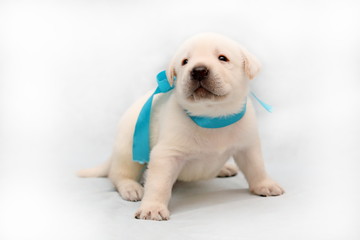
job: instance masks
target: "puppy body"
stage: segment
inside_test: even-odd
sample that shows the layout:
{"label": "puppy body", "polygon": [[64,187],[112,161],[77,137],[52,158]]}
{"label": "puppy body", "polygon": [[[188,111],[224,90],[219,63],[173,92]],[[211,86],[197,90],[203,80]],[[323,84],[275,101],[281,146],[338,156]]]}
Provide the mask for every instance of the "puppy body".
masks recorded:
{"label": "puppy body", "polygon": [[[201,34],[189,40],[179,49],[167,70],[168,77],[170,81],[176,77],[175,88],[170,92],[163,94],[158,94],[154,100],[151,116],[151,152],[145,185],[145,193],[139,182],[142,173],[143,165],[132,161],[132,144],[134,130],[137,118],[142,107],[151,94],[146,95],[129,108],[120,121],[118,135],[111,158],[108,164],[100,168],[99,172],[106,172],[124,199],[133,201],[142,200],[142,204],[136,214],[137,218],[157,220],[165,220],[169,218],[169,212],[167,206],[170,199],[172,186],[176,180],[189,181],[194,181],[213,178],[219,175],[228,159],[232,157],[247,179],[251,191],[256,194],[265,196],[282,194],[283,190],[280,186],[268,177],[264,167],[256,123],[256,119],[251,100],[247,97],[250,79],[254,77],[259,70],[259,63],[251,54],[230,39],[214,34]],[[193,115],[218,117],[240,112],[246,103],[246,113],[240,121],[226,127],[213,129],[203,128],[197,125],[189,118],[188,113]],[[206,66],[206,77],[194,80],[194,69],[200,66]],[[94,175],[94,168],[91,173],[84,171],[79,175],[85,176]],[[218,57],[227,55],[225,59]]]}

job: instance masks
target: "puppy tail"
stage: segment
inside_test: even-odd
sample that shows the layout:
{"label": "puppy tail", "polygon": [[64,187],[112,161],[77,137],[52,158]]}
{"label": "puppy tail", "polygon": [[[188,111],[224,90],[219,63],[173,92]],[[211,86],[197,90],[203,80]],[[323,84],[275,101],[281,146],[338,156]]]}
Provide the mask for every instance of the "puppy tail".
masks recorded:
{"label": "puppy tail", "polygon": [[110,169],[111,163],[111,161],[109,160],[104,163],[96,167],[85,169],[81,170],[77,172],[77,176],[86,178],[93,177],[107,177]]}

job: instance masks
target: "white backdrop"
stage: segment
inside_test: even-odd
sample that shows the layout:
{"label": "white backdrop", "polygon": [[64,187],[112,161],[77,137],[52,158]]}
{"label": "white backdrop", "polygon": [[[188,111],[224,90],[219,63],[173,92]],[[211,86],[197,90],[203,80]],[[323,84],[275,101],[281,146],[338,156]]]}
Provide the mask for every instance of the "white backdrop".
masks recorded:
{"label": "white backdrop", "polygon": [[[0,7],[0,239],[154,239],[230,239],[360,239],[360,215],[359,161],[360,71],[360,4],[355,1],[208,1],[80,1],[50,1],[26,3],[21,1],[1,1]],[[76,170],[104,162],[111,150],[119,117],[132,102],[155,85],[155,75],[165,68],[178,45],[186,38],[196,33],[206,31],[222,33],[239,41],[263,63],[262,73],[252,82],[252,87],[261,98],[275,107],[274,113],[268,114],[258,106],[259,125],[267,167],[270,173],[288,191],[284,196],[273,198],[261,198],[247,194],[245,181],[242,177],[176,185],[170,208],[173,214],[169,222],[152,222],[133,220],[133,214],[139,203],[129,203],[121,200],[107,179],[78,179],[73,175]]]}

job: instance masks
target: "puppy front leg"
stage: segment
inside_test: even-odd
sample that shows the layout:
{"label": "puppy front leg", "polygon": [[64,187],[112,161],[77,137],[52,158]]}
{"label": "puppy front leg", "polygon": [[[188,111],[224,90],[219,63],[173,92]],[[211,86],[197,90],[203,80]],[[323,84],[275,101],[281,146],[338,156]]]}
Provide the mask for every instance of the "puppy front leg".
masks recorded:
{"label": "puppy front leg", "polygon": [[145,181],[145,193],[140,207],[135,214],[135,218],[151,220],[168,220],[170,214],[168,209],[168,205],[171,195],[172,188],[185,162],[175,153],[158,148],[154,148],[151,153],[150,161],[147,172],[147,177]]}
{"label": "puppy front leg", "polygon": [[275,196],[280,195],[284,193],[284,191],[281,186],[274,181],[267,175],[262,157],[260,146],[257,146],[237,152],[234,156],[235,161],[247,180],[251,193],[262,196]]}

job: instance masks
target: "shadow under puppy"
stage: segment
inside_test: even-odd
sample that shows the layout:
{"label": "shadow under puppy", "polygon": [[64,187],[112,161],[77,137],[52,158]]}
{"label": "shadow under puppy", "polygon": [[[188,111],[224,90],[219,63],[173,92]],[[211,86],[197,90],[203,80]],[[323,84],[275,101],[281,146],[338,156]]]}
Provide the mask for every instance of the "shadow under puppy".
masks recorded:
{"label": "shadow under puppy", "polygon": [[[203,33],[195,36],[187,40],[178,50],[172,60],[166,72],[167,78],[174,89],[166,93],[158,94],[154,100],[151,114],[150,137],[150,145],[151,151],[146,180],[144,189],[139,182],[144,165],[134,161],[132,150],[134,131],[138,116],[144,104],[151,95],[151,93],[144,96],[132,105],[121,118],[116,142],[110,160],[99,167],[80,171],[78,176],[87,177],[109,177],[117,189],[123,199],[131,201],[143,200],[140,207],[135,214],[135,218],[154,220],[168,220],[170,214],[168,208],[172,188],[175,180],[188,181],[194,181],[213,178],[217,176],[229,176],[237,174],[237,167],[226,164],[228,158],[233,157],[237,165],[243,173],[249,185],[250,191],[255,194],[265,196],[275,196],[283,194],[284,190],[274,181],[266,173],[263,161],[253,105],[249,97],[249,82],[256,76],[261,66],[255,57],[233,40],[217,34],[209,33]],[[204,116],[212,118],[237,115],[240,111],[245,114],[239,120],[227,126],[218,128],[205,128],[196,124],[191,117]]]}

